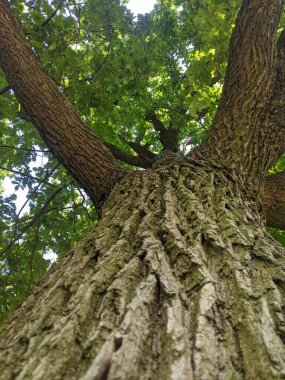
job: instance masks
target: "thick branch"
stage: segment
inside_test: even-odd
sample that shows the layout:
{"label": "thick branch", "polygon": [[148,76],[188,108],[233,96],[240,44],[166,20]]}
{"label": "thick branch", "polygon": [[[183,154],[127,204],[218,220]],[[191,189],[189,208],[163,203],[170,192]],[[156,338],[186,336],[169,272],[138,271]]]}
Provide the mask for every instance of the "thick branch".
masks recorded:
{"label": "thick branch", "polygon": [[267,113],[265,117],[264,130],[265,139],[270,148],[268,151],[268,162],[272,165],[285,151],[285,115],[284,111],[285,107],[285,28],[280,35],[277,44],[277,61],[275,75],[275,80],[272,98],[269,104]]}
{"label": "thick branch", "polygon": [[0,64],[6,76],[8,82],[12,87],[18,99],[48,146],[57,158],[84,189],[97,206],[101,204],[112,187],[124,173],[109,150],[102,144],[93,132],[84,125],[76,111],[66,98],[59,90],[53,80],[44,70],[41,64],[34,56],[16,20],[9,8],[8,0],[1,0],[0,5]]}
{"label": "thick branch", "polygon": [[285,230],[285,171],[267,177],[265,181],[264,198],[264,205],[266,216],[266,225],[268,226],[277,228]]}
{"label": "thick branch", "polygon": [[236,25],[230,41],[228,64],[221,103],[216,122],[220,122],[220,116],[232,116],[238,124],[241,116],[248,119],[254,106],[261,106],[267,97],[270,90],[271,83],[274,79],[274,66],[276,57],[275,38],[283,7],[282,0],[273,0],[269,1],[259,0],[244,0],[236,21]]}
{"label": "thick branch", "polygon": [[150,165],[153,164],[156,156],[156,154],[148,150],[148,145],[140,145],[142,144],[138,142],[128,141],[124,136],[120,135],[119,134],[120,139],[126,144],[130,146],[142,159],[148,161]]}
{"label": "thick branch", "polygon": [[262,133],[263,121],[268,101],[271,97],[275,78],[276,52],[275,38],[283,7],[283,0],[266,1],[262,0],[244,0],[236,21],[236,25],[230,41],[228,64],[221,102],[215,118],[212,130],[204,144],[195,151],[196,157],[204,160],[233,173],[248,191],[251,197],[256,198],[268,168],[268,157],[267,150]]}
{"label": "thick branch", "polygon": [[152,166],[151,162],[142,158],[138,156],[134,156],[128,153],[123,151],[111,143],[105,142],[104,145],[111,151],[115,158],[124,162],[128,164],[143,168],[148,168]]}
{"label": "thick branch", "polygon": [[153,124],[154,129],[158,132],[159,132],[159,138],[164,150],[172,151],[173,152],[177,152],[179,149],[178,140],[179,130],[171,125],[167,128],[164,125],[160,119],[159,119],[154,111],[149,111],[146,115],[145,119]]}
{"label": "thick branch", "polygon": [[160,119],[159,119],[154,111],[149,111],[151,112],[147,112],[145,118],[146,121],[150,121],[152,123],[154,128],[157,132],[161,132],[165,130],[166,129]]}

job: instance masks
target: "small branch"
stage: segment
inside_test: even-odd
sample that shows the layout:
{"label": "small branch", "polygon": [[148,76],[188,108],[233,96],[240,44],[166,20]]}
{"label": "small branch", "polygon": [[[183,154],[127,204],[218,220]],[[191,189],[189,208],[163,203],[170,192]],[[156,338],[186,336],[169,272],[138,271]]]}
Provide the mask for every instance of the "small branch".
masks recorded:
{"label": "small branch", "polygon": [[82,198],[82,207],[85,213],[90,220],[94,220],[94,218],[92,218],[92,217],[89,213],[89,211],[85,204],[86,201],[85,196],[82,190],[82,188],[81,190],[78,186],[77,189],[80,194]]}
{"label": "small branch", "polygon": [[43,215],[45,210],[51,202],[61,191],[69,185],[70,184],[65,184],[54,191],[50,197],[47,200],[41,209],[38,213],[34,215],[33,219],[20,231],[17,235],[4,249],[0,251],[0,257],[7,253],[12,247],[23,235],[38,219],[41,215]]}
{"label": "small branch", "polygon": [[111,45],[110,45],[107,53],[101,62],[102,63],[99,63],[97,67],[92,74],[91,79],[92,82],[94,78],[94,76],[96,76],[97,75],[104,65],[110,56],[111,55],[110,51]]}
{"label": "small branch", "polygon": [[0,91],[0,95],[2,95],[7,92],[11,89],[12,89],[10,85],[7,85],[7,86],[1,89]]}
{"label": "small branch", "polygon": [[145,126],[141,132],[140,131],[137,137],[135,142],[141,144],[142,141],[145,136],[146,131],[146,127]]}
{"label": "small branch", "polygon": [[29,294],[32,287],[33,279],[33,271],[34,259],[39,241],[39,232],[41,224],[39,223],[41,222],[40,218],[39,218],[37,227],[35,233],[35,238],[33,248],[30,256],[29,263],[29,277],[28,288],[27,293]]}
{"label": "small branch", "polygon": [[37,32],[42,28],[46,26],[52,19],[62,7],[64,3],[65,0],[60,0],[59,4],[58,5],[52,13],[47,17],[45,21],[41,22],[43,23],[35,29],[35,32]]}
{"label": "small branch", "polygon": [[0,278],[0,286],[2,290],[2,297],[0,298],[4,298],[4,303],[2,300],[1,304],[4,309],[4,312],[7,313],[9,312],[9,306],[7,293],[5,284],[3,278]]}
{"label": "small branch", "polygon": [[[43,183],[38,183],[29,195],[25,201],[22,205],[19,211],[18,210],[15,220],[13,237],[17,232],[17,227],[22,221],[20,218],[20,216],[22,212],[28,203],[31,199],[34,194],[35,194],[42,184]],[[49,180],[48,179],[60,165],[60,163],[58,163],[45,175],[44,180],[45,181]]]}
{"label": "small branch", "polygon": [[[32,197],[37,191],[41,185],[43,183],[39,183],[33,190],[20,209],[17,214],[17,218],[19,221],[19,217],[21,213]],[[57,163],[45,176],[43,180],[45,181],[49,180],[48,179],[60,165],[60,163]]]}
{"label": "small branch", "polygon": [[1,167],[0,165],[0,170],[8,171],[9,172],[22,176],[26,177],[30,179],[35,180],[41,183],[43,183],[50,186],[54,187],[55,185],[49,182],[39,178],[31,175],[27,173],[20,172],[16,170],[9,168]]}
{"label": "small branch", "polygon": [[5,148],[9,149],[20,150],[32,152],[48,153],[52,153],[48,150],[34,149],[23,148],[21,147],[17,147],[9,145],[0,145],[0,149],[5,149]]}

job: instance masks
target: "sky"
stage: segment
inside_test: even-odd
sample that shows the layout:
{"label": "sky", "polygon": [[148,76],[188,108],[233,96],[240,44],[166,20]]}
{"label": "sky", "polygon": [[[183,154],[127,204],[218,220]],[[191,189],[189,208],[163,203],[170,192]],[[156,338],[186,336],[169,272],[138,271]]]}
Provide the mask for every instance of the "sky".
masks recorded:
{"label": "sky", "polygon": [[134,14],[143,13],[141,14],[149,12],[153,9],[154,5],[156,2],[156,0],[129,0],[127,6]]}

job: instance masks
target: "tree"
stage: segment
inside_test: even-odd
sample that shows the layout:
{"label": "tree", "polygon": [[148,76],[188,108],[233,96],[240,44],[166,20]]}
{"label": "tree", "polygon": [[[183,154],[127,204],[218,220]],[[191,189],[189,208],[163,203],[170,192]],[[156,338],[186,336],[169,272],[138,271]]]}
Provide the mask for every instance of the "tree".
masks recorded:
{"label": "tree", "polygon": [[[29,31],[25,37],[6,1],[0,3],[0,63],[8,83],[21,105],[20,117],[31,121],[50,150],[95,204],[100,220],[96,228],[45,274],[26,300],[3,325],[1,332],[1,378],[6,379],[256,379],[280,379],[284,377],[285,351],[284,343],[285,271],[284,248],[265,231],[265,225],[284,229],[284,172],[266,176],[284,153],[284,33],[281,29],[282,1],[243,0],[230,39],[227,68],[223,81],[224,44],[239,3],[223,4],[213,1],[162,1],[151,15],[141,16],[134,24],[129,13],[116,1],[89,1],[81,9],[77,2],[68,3],[72,14],[69,19],[62,0],[52,14],[40,21],[44,49]],[[73,48],[68,44],[58,49],[64,56],[58,63],[49,56],[62,41],[60,35],[50,42],[51,33],[42,30],[61,8],[59,23],[63,29],[77,16],[80,21]],[[95,46],[99,49],[96,58],[89,54],[77,73],[66,64],[77,60]],[[97,137],[102,114],[110,114],[105,133]],[[178,151],[190,135],[195,137],[189,152],[183,155]],[[119,62],[123,68],[111,79],[96,71],[118,68]],[[196,30],[207,11],[212,15],[204,29]],[[215,16],[228,27],[213,33]],[[211,117],[222,82],[223,90],[215,116]],[[42,49],[45,70],[35,55]],[[214,38],[220,39],[221,45],[213,52]],[[88,128],[74,107],[77,103],[85,123],[91,123]],[[199,123],[208,131],[198,136]],[[16,14],[22,2],[14,2]],[[130,165],[140,167],[147,170],[131,170]],[[115,159],[126,162],[129,166],[119,165]],[[106,68],[103,63],[115,56]],[[67,99],[72,85],[71,104]],[[43,10],[36,8],[33,18]],[[102,56],[99,66],[93,63]],[[55,80],[46,71],[59,77]],[[123,36],[123,28],[130,30]],[[29,46],[27,35],[34,47]]]}

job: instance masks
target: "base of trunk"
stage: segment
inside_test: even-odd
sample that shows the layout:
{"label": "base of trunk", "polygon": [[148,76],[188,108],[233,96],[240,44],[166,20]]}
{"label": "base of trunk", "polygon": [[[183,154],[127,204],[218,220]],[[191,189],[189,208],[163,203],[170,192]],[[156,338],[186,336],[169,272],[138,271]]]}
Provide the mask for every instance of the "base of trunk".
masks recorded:
{"label": "base of trunk", "polygon": [[49,271],[24,304],[2,328],[0,343],[0,379],[11,379],[81,379],[85,380],[114,379],[228,379],[285,379],[285,324],[284,320],[285,296],[285,257],[283,248],[266,233],[258,218],[239,192],[238,185],[231,182],[221,173],[210,172],[185,162],[172,160],[172,164],[167,166],[162,163],[147,171],[128,175],[115,188],[105,208],[102,220],[94,232],[90,234],[66,257]]}

